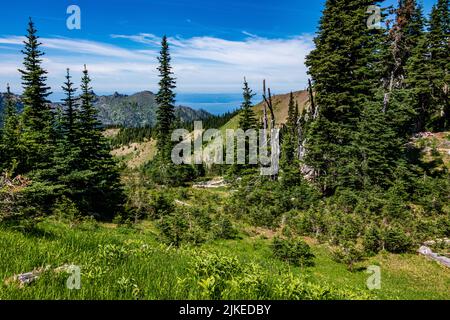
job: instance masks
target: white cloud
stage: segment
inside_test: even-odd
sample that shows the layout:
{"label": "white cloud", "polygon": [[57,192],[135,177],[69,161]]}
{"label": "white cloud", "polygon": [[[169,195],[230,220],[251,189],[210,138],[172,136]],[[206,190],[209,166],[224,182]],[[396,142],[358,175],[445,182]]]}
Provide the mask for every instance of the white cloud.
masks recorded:
{"label": "white cloud", "polygon": [[[307,78],[304,59],[313,47],[312,37],[307,35],[283,39],[267,39],[248,34],[249,38],[241,41],[234,41],[211,37],[177,38],[169,38],[177,82],[177,92],[214,93],[235,93],[240,92],[244,75],[256,92],[261,90],[262,79],[267,79],[276,93],[284,93],[289,91],[302,89],[306,86]],[[59,92],[67,66],[73,71],[75,80],[81,77],[82,64],[87,64],[92,76],[94,89],[99,92],[117,92],[130,93],[142,90],[157,90],[158,76],[156,69],[160,38],[152,34],[142,33],[137,35],[110,35],[114,39],[127,39],[142,45],[140,49],[129,49],[106,43],[76,39],[60,38],[42,38],[43,50],[47,53],[44,57],[44,67],[49,71],[48,81],[54,92]],[[20,92],[20,76],[16,70],[21,67],[22,58],[20,51],[24,38],[18,36],[0,37],[0,91],[9,81],[14,91]],[[12,54],[11,49],[16,49],[18,54]]]}

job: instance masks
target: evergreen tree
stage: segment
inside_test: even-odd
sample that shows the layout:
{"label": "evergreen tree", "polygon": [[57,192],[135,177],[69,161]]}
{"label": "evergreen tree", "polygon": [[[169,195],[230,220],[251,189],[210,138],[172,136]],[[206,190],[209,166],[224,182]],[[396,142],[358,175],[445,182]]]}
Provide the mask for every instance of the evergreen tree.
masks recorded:
{"label": "evergreen tree", "polygon": [[171,60],[168,41],[165,35],[162,40],[162,46],[158,60],[160,64],[158,70],[160,74],[159,91],[156,96],[156,100],[159,105],[157,112],[157,128],[158,132],[157,137],[158,138],[157,147],[162,159],[169,162],[171,158],[171,131],[173,128],[173,124],[175,120],[175,94],[173,91],[176,87],[171,65]]}
{"label": "evergreen tree", "polygon": [[252,99],[255,95],[250,88],[246,79],[244,79],[243,98],[244,100],[241,106],[239,124],[239,128],[245,131],[252,129],[257,129],[258,125],[254,112],[252,108]]}
{"label": "evergreen tree", "polygon": [[67,142],[72,146],[80,142],[77,140],[79,136],[79,120],[78,111],[76,106],[76,102],[75,95],[77,89],[74,88],[74,84],[71,79],[70,71],[71,70],[67,69],[66,80],[62,89],[66,96],[63,102],[64,111],[61,123],[62,134],[67,138]]}
{"label": "evergreen tree", "polygon": [[3,127],[1,131],[0,142],[0,170],[15,170],[14,166],[16,166],[19,159],[19,151],[18,149],[20,132],[19,119],[16,103],[14,100],[8,83],[5,98],[5,106],[3,112]]}
{"label": "evergreen tree", "polygon": [[406,72],[405,67],[412,54],[412,50],[418,45],[420,39],[423,35],[424,23],[421,8],[414,0],[400,0],[396,11],[395,22],[393,26],[389,31],[387,47],[387,55],[384,63],[387,71],[386,82],[386,89],[390,94],[394,89],[405,88],[404,80],[406,76]]}
{"label": "evergreen tree", "polygon": [[437,129],[442,130],[450,128],[450,105],[449,96],[450,74],[450,61],[449,57],[450,47],[450,23],[449,0],[438,0],[437,4],[433,6],[430,21],[430,27],[428,39],[428,43],[430,50],[431,61],[430,61],[433,71],[432,76],[433,93],[436,100],[436,109],[438,109],[440,118],[437,122]]}
{"label": "evergreen tree", "polygon": [[367,101],[371,101],[381,78],[381,71],[377,63],[379,58],[377,53],[380,51],[382,31],[369,29],[366,24],[368,6],[379,4],[382,1],[346,0],[327,0],[320,24],[318,35],[315,39],[316,48],[308,55],[306,63],[314,83],[316,108],[319,108],[318,115],[308,126],[306,145],[307,152],[305,160],[307,165],[314,169],[315,180],[323,191],[328,194],[333,192],[338,186],[352,186],[355,176],[357,152],[352,145],[354,134],[358,128],[361,111]]}
{"label": "evergreen tree", "polygon": [[298,141],[298,130],[297,132],[299,116],[298,105],[294,99],[293,93],[291,92],[290,96],[288,112],[288,117],[286,125],[286,129],[283,136],[282,155],[281,163],[283,169],[287,169],[287,167],[292,165],[297,158],[296,153]]}
{"label": "evergreen tree", "polygon": [[45,83],[47,79],[46,75],[47,73],[42,67],[42,57],[44,54],[39,48],[40,44],[34,24],[30,18],[25,43],[25,49],[21,51],[25,56],[23,64],[25,69],[19,70],[22,75],[22,81],[24,89],[23,95],[24,111],[22,117],[22,134],[21,141],[26,151],[26,158],[20,164],[18,169],[19,173],[24,173],[37,169],[52,167],[49,161],[52,157],[54,143],[53,122],[53,116],[49,102],[47,98],[51,93],[48,86]]}
{"label": "evergreen tree", "polygon": [[416,47],[412,49],[411,56],[406,65],[406,72],[407,76],[405,81],[405,85],[407,89],[408,95],[404,103],[405,103],[413,107],[415,115],[415,121],[413,129],[414,132],[421,132],[427,130],[431,130],[432,118],[437,112],[435,108],[435,103],[433,97],[432,84],[431,80],[433,76],[433,69],[430,62],[429,55],[429,51],[426,32],[419,37]]}
{"label": "evergreen tree", "polygon": [[298,104],[299,103],[294,100],[294,96],[292,92],[290,94],[290,98],[288,108],[288,113],[287,126],[290,131],[294,134],[295,134],[296,129],[299,115]]}
{"label": "evergreen tree", "polygon": [[[77,189],[78,193],[75,200],[84,213],[91,214],[103,219],[111,219],[116,214],[121,211],[125,202],[122,186],[120,182],[120,175],[116,164],[110,153],[110,147],[105,137],[103,136],[101,124],[97,118],[97,111],[93,105],[94,96],[90,84],[91,80],[88,71],[85,66],[82,79],[81,88],[82,92],[81,97],[81,108],[79,116],[80,122],[79,154],[78,163],[79,171],[72,173],[71,179],[77,181]],[[67,112],[65,123],[69,122],[68,116]]]}
{"label": "evergreen tree", "polygon": [[387,52],[388,52],[385,62],[388,71],[385,80],[385,86],[384,113],[390,108],[394,110],[395,118],[390,120],[402,120],[400,121],[392,121],[392,124],[397,126],[397,130],[400,134],[407,135],[423,130],[427,122],[426,118],[430,107],[429,82],[427,78],[429,78],[424,28],[425,24],[421,6],[414,0],[403,0],[399,2],[399,6],[396,11],[395,24],[389,32]]}
{"label": "evergreen tree", "polygon": [[282,171],[281,178],[283,185],[287,187],[299,184],[302,180],[300,168],[301,168],[298,157],[298,141],[299,143],[298,134],[299,116],[298,103],[294,99],[293,93],[291,91],[288,112],[288,117],[286,125],[283,131],[281,153],[281,160],[280,162]]}

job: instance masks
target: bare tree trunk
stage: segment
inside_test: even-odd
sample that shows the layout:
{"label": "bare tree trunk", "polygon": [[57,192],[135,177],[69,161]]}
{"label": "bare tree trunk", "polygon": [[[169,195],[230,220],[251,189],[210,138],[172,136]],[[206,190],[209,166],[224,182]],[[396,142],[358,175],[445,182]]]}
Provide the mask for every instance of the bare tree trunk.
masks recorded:
{"label": "bare tree trunk", "polygon": [[[267,112],[266,107],[269,109],[271,118],[271,122],[270,129],[273,135],[274,130],[275,132],[276,125],[276,121],[274,113],[272,98],[272,96],[270,88],[266,89],[266,80],[263,80],[263,98],[265,102],[265,108],[264,106],[266,120],[267,118]],[[275,145],[279,143],[279,137],[277,136],[275,140],[274,137],[271,137],[271,151],[272,155],[274,155],[274,151],[279,153],[275,153],[278,157],[280,153],[280,149],[279,145]],[[272,179],[275,180],[278,178],[278,174],[272,175]],[[279,168],[276,168],[277,169],[273,172],[279,172]],[[279,135],[279,131],[275,134]],[[278,163],[275,165],[278,167]],[[268,95],[267,97],[267,93],[268,91]]]}

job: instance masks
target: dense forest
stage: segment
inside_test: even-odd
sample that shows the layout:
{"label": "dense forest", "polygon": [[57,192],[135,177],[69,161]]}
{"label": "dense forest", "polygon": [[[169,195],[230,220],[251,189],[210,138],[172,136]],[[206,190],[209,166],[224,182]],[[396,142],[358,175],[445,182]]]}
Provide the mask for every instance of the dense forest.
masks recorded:
{"label": "dense forest", "polygon": [[[159,57],[156,126],[113,127],[118,133],[108,138],[94,108],[90,74],[85,66],[78,90],[69,70],[62,86],[65,96],[61,113],[51,107],[40,42],[35,25],[30,18],[23,54],[23,68],[19,70],[23,85],[23,111],[19,111],[8,86],[6,93],[2,127],[0,133],[0,229],[17,238],[16,230],[24,234],[40,234],[54,219],[70,226],[67,237],[76,237],[73,227],[111,223],[137,241],[146,241],[146,234],[141,228],[149,222],[156,242],[169,250],[156,246],[152,254],[164,262],[164,249],[173,260],[184,259],[184,255],[195,257],[194,266],[183,283],[175,285],[177,298],[327,299],[368,298],[372,296],[352,289],[334,289],[320,282],[316,285],[289,272],[279,279],[272,271],[263,272],[260,265],[242,265],[235,258],[207,252],[213,241],[238,241],[252,230],[267,230],[271,257],[278,268],[313,268],[321,263],[321,255],[314,251],[311,242],[325,245],[333,261],[344,266],[351,273],[357,272],[358,264],[384,254],[413,254],[426,241],[450,238],[450,177],[447,157],[428,136],[440,136],[448,144],[450,133],[449,69],[450,17],[448,0],[437,0],[429,17],[425,17],[417,0],[401,0],[396,8],[383,9],[384,28],[367,28],[367,8],[383,1],[355,0],[327,0],[314,41],[316,48],[305,58],[310,80],[308,89],[309,101],[304,107],[290,94],[287,121],[282,125],[277,125],[271,91],[264,80],[263,97],[264,113],[261,119],[257,117],[252,104],[254,93],[245,79],[241,109],[234,112],[202,119],[204,129],[223,129],[235,118],[241,130],[261,129],[269,142],[273,137],[268,132],[280,128],[279,170],[270,176],[261,175],[262,164],[204,165],[175,165],[170,155],[176,143],[170,138],[174,129],[194,130],[193,123],[180,120],[176,113],[176,84],[168,38],[163,37]],[[141,167],[131,170],[113,156],[110,150],[155,141],[156,155]],[[112,245],[102,242],[102,254],[113,259],[139,259],[147,253],[129,243],[125,253],[118,244],[123,235],[116,235]],[[141,298],[144,291],[134,279],[118,285],[129,288],[117,297]],[[207,189],[212,180],[219,180],[221,185],[216,193]],[[17,291],[9,289],[7,297],[17,297]],[[162,292],[157,298],[168,298]],[[104,298],[117,298],[107,293]]]}

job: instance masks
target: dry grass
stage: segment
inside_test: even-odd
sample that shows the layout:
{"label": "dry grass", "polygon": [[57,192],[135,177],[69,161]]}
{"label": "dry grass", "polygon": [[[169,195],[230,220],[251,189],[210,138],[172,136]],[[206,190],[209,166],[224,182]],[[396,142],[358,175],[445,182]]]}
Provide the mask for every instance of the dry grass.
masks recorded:
{"label": "dry grass", "polygon": [[123,158],[126,162],[127,166],[131,169],[135,169],[140,167],[144,165],[148,162],[153,159],[156,154],[156,140],[151,140],[140,143],[132,143],[126,146],[121,147],[112,151],[112,155],[119,158]]}

